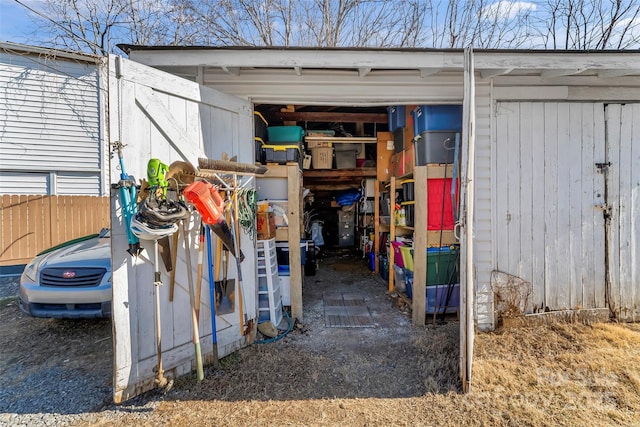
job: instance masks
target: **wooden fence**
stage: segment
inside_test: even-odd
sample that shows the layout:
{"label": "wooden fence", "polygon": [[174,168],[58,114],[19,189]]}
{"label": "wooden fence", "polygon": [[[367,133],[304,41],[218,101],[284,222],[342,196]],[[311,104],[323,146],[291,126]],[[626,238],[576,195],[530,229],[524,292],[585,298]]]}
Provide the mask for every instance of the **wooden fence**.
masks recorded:
{"label": "wooden fence", "polygon": [[110,197],[86,196],[7,195],[1,195],[0,200],[0,265],[12,265],[25,264],[38,253],[53,246],[75,238],[97,233],[104,227],[110,227]]}

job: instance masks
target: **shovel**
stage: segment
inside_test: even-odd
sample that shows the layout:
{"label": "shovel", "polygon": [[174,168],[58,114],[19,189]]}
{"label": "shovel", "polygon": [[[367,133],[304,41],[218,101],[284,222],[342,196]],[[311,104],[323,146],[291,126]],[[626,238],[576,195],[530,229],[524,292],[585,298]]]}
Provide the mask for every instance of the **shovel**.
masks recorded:
{"label": "shovel", "polygon": [[[224,259],[221,255],[222,249],[222,243],[220,242],[218,247],[219,251],[218,253],[221,259],[223,259],[223,281],[220,283],[219,281],[221,296],[219,307],[219,313],[224,314],[233,312],[233,306],[228,294],[229,286],[228,276],[229,256],[229,252],[226,250],[224,250]],[[235,286],[235,283],[232,283],[232,286]]]}

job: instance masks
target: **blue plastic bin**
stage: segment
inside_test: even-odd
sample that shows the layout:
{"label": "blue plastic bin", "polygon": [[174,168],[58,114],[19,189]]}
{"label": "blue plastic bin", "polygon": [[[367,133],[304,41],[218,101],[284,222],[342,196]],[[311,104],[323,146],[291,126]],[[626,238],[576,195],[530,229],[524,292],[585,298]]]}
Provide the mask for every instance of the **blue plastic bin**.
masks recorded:
{"label": "blue plastic bin", "polygon": [[[451,285],[451,293],[448,304],[446,304],[447,296],[449,289],[449,285],[426,286],[426,313],[444,313],[456,313],[459,308],[460,292],[458,283]],[[412,289],[413,285],[413,275],[409,278],[405,273],[405,279],[406,293],[409,298],[413,298],[413,293]],[[436,299],[438,301],[438,305],[436,308]],[[445,309],[445,303],[446,305],[446,312]]]}
{"label": "blue plastic bin", "polygon": [[389,131],[393,132],[398,129],[405,127],[406,123],[406,111],[405,106],[392,106],[387,108],[388,112],[389,120]]}
{"label": "blue plastic bin", "polygon": [[411,113],[413,118],[414,130],[414,136],[420,135],[424,131],[460,131],[462,128],[462,105],[422,105],[415,108]]}

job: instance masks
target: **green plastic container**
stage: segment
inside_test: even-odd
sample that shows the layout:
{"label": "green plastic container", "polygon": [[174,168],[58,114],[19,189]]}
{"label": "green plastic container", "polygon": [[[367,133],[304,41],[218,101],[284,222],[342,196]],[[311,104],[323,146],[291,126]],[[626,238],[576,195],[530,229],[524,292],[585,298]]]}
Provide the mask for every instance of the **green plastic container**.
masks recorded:
{"label": "green plastic container", "polygon": [[459,248],[457,247],[452,248],[448,247],[444,247],[442,248],[431,248],[427,249],[427,286],[447,284],[450,283],[450,276],[453,274],[451,281],[451,283],[459,283],[459,257],[458,259]]}
{"label": "green plastic container", "polygon": [[305,132],[303,128],[299,126],[267,126],[268,141],[270,144],[275,143],[280,143],[301,142],[305,134]]}

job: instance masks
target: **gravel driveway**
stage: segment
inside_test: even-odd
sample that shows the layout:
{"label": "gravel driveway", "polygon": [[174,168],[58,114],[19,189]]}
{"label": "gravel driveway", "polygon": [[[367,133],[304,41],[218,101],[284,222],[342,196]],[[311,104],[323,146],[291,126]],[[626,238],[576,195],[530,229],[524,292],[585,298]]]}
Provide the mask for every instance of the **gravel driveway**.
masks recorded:
{"label": "gravel driveway", "polygon": [[[104,416],[117,418],[125,411],[129,412],[137,405],[136,401],[125,406],[117,407],[111,404],[112,394],[112,341],[110,320],[66,320],[30,318],[18,308],[17,297],[19,277],[0,277],[0,389],[0,426],[58,426],[83,423],[89,420],[92,414],[99,412]],[[152,394],[146,397],[147,409],[154,404]]]}
{"label": "gravel driveway", "polygon": [[[196,413],[201,401],[218,401],[223,409],[230,403],[233,410],[248,410],[258,402],[281,400],[293,408],[297,402],[312,405],[339,397],[357,399],[416,398],[427,392],[456,392],[458,388],[457,359],[457,321],[440,328],[413,328],[408,315],[394,306],[385,292],[386,284],[367,270],[364,261],[338,257],[323,265],[316,276],[304,278],[305,323],[284,339],[274,344],[248,347],[224,359],[220,370],[205,367],[205,381],[198,384],[192,376],[181,377],[166,395],[154,390],[117,406],[112,404],[113,339],[110,320],[64,320],[31,318],[20,311],[17,304],[16,282],[1,281],[0,327],[0,426],[125,425],[198,425],[197,420],[169,420],[162,408],[165,404],[179,403],[181,408]],[[338,329],[325,327],[323,295],[336,290],[362,293],[375,323],[375,327]],[[211,425],[241,425],[256,424],[257,419],[243,417],[232,422],[226,413],[209,412],[209,416],[219,417]]]}

